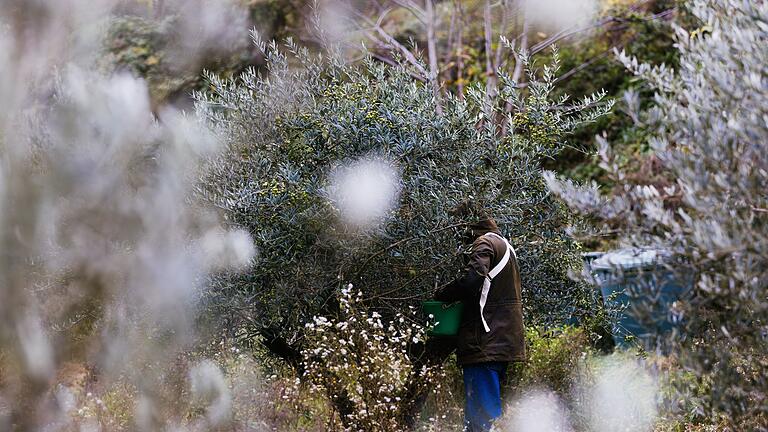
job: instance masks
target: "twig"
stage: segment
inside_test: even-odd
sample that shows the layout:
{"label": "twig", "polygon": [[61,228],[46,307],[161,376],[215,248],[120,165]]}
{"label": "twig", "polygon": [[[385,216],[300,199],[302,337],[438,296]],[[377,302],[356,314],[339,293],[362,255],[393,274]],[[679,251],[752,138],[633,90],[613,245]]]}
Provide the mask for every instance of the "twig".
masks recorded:
{"label": "twig", "polygon": [[[533,55],[563,39],[597,28],[607,25],[614,22],[622,22],[622,19],[612,16],[608,16],[599,21],[584,27],[570,30],[564,30],[540,42],[532,47],[530,51],[530,55]],[[676,8],[669,9],[644,19],[644,21],[651,21],[666,18],[677,10]]]}
{"label": "twig", "polygon": [[557,84],[568,79],[572,76],[578,73],[587,68],[602,58],[606,56],[615,49],[620,47],[620,44],[612,47],[600,54],[596,56],[576,67],[575,67],[558,77],[553,83]]}
{"label": "twig", "polygon": [[484,37],[486,68],[486,87],[485,104],[486,116],[490,117],[491,111],[491,102],[496,93],[495,70],[495,65],[493,60],[492,39],[492,25],[490,0],[486,0],[484,4]]}
{"label": "twig", "polygon": [[[405,282],[401,285],[397,287],[375,295],[366,299],[366,300],[379,299],[379,298],[383,299],[396,300],[397,298],[386,297],[387,295],[395,293],[405,288],[411,284],[415,281],[421,278],[426,274],[431,272],[442,265],[447,261],[454,258],[457,254],[456,252],[452,255],[447,256],[440,260],[435,264],[426,269],[422,269],[418,274]],[[413,298],[418,297],[418,295],[416,295],[408,298]],[[399,298],[402,299],[407,299],[405,298]]]}
{"label": "twig", "polygon": [[[451,64],[451,57],[453,53],[454,39],[455,32],[456,28],[457,10],[454,1],[454,6],[452,9],[451,15],[446,46],[447,47],[443,62],[445,64]],[[447,70],[447,67],[442,69]]]}
{"label": "twig", "polygon": [[[508,0],[503,0],[501,5],[503,10],[502,11],[502,19],[499,34],[503,36],[506,33],[509,19],[509,5],[507,4]],[[497,47],[496,52],[494,66],[494,71],[501,67],[501,61],[503,49],[503,43],[499,43]]]}
{"label": "twig", "polygon": [[[380,21],[375,23],[368,17],[352,9],[352,13],[362,20],[367,24],[386,41],[387,44],[401,52],[405,59],[418,70],[426,80],[430,76],[427,71],[416,58],[413,53],[401,44],[393,37],[386,32],[380,25]],[[383,13],[383,15],[389,12],[388,10]]]}
{"label": "twig", "polygon": [[[402,244],[416,239],[421,236],[412,236],[400,240],[393,243],[378,251],[373,254],[367,259],[363,263],[360,267],[362,269],[366,268],[369,263],[375,258],[380,255]],[[471,223],[469,222],[463,222],[454,224],[432,230],[427,233],[429,234],[434,234],[450,229],[468,225]],[[359,275],[361,270],[356,272],[354,278],[355,278]]]}
{"label": "twig", "polygon": [[410,0],[392,0],[392,2],[401,7],[406,9],[410,12],[424,25],[427,13],[420,7],[417,4]]}
{"label": "twig", "polygon": [[[402,66],[392,59],[380,54],[376,53],[371,53],[371,56],[376,59],[391,66],[395,67]],[[413,78],[421,82],[426,82],[426,79],[422,76],[407,70],[406,72]]]}

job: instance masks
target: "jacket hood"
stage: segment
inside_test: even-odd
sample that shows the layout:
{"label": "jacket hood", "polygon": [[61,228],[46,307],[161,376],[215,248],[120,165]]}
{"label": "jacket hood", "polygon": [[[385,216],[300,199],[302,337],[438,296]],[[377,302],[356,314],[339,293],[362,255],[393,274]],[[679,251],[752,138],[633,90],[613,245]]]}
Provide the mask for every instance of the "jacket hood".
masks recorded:
{"label": "jacket hood", "polygon": [[465,244],[471,244],[474,240],[487,233],[492,232],[501,235],[500,231],[494,219],[490,218],[484,218],[468,226],[463,239]]}
{"label": "jacket hood", "polygon": [[469,226],[475,236],[478,237],[490,232],[493,232],[499,234],[500,232],[498,227],[494,219],[490,218],[486,218],[474,223]]}

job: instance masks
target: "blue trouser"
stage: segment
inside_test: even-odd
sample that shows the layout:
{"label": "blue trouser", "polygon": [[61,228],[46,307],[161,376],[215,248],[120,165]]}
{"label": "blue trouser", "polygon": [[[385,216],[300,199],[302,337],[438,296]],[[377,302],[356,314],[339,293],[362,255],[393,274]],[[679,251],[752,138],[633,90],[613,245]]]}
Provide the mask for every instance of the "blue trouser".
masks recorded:
{"label": "blue trouser", "polygon": [[489,431],[494,420],[502,416],[501,383],[505,377],[507,366],[507,362],[489,362],[467,365],[463,366],[463,375],[465,391],[465,430],[469,432],[480,432]]}

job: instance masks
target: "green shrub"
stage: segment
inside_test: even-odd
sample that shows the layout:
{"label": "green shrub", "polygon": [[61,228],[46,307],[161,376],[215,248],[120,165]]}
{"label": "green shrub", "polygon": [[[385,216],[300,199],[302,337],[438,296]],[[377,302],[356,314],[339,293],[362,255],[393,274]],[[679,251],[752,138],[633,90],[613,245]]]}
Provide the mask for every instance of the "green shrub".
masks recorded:
{"label": "green shrub", "polygon": [[547,330],[540,327],[526,327],[527,362],[513,365],[511,372],[511,384],[515,392],[536,387],[542,387],[563,395],[569,395],[578,378],[578,371],[586,366],[587,359],[595,352],[590,346],[587,334],[583,328],[568,326]]}

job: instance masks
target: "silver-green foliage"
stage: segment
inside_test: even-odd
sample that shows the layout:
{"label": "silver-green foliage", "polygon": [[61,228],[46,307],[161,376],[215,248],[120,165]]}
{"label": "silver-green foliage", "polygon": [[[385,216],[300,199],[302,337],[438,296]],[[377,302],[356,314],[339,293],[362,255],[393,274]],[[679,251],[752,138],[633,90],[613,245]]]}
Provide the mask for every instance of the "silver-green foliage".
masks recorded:
{"label": "silver-green foliage", "polygon": [[[543,68],[541,80],[533,79],[523,95],[506,79],[491,117],[484,113],[485,95],[480,86],[472,89],[464,100],[450,95],[441,100],[443,114],[437,114],[432,90],[411,78],[405,68],[383,65],[368,58],[360,64],[350,64],[333,55],[322,59],[288,42],[285,51],[277,44],[259,44],[266,56],[267,75],[249,71],[232,81],[210,76],[210,91],[196,95],[200,111],[219,127],[231,145],[228,156],[214,163],[213,175],[207,178],[202,194],[224,210],[231,223],[250,229],[260,252],[260,259],[251,273],[221,281],[219,290],[213,292],[213,303],[238,312],[258,334],[278,337],[293,347],[300,338],[301,326],[315,315],[333,313],[335,292],[349,281],[365,288],[365,303],[374,308],[392,313],[429,297],[437,284],[449,281],[461,267],[461,254],[457,252],[461,227],[482,212],[493,215],[516,247],[523,271],[525,300],[528,321],[561,321],[575,315],[588,315],[595,306],[589,288],[568,278],[568,270],[580,266],[578,247],[563,230],[572,221],[568,210],[551,197],[541,176],[540,163],[565,147],[565,136],[580,125],[593,121],[611,108],[598,94],[577,102],[550,100],[557,65]],[[400,175],[400,195],[395,207],[376,229],[356,230],[344,224],[327,193],[329,175],[336,167],[371,157],[391,162]],[[505,134],[496,121],[505,115],[505,101],[513,104]],[[450,210],[469,199],[471,212],[459,218]]]}
{"label": "silver-green foliage", "polygon": [[650,144],[672,183],[666,188],[630,184],[611,154],[608,143],[601,143],[602,166],[623,186],[617,196],[603,197],[596,188],[581,188],[568,181],[559,181],[549,174],[550,188],[564,198],[571,207],[615,227],[623,227],[624,240],[631,245],[666,247],[682,259],[677,268],[694,282],[692,296],[677,305],[684,317],[685,329],[681,334],[674,334],[671,341],[686,371],[693,376],[699,398],[688,399],[695,413],[710,415],[721,413],[735,422],[745,419],[765,425],[768,408],[768,244],[768,63],[768,4],[763,1],[722,0],[695,0],[689,3],[690,10],[700,21],[701,27],[695,32],[678,31],[679,70],[643,64],[622,54],[619,59],[657,91],[656,104],[647,117],[657,121],[658,130]]}

